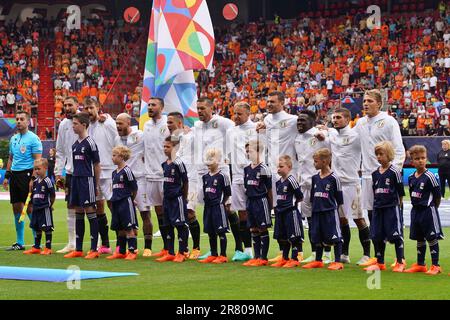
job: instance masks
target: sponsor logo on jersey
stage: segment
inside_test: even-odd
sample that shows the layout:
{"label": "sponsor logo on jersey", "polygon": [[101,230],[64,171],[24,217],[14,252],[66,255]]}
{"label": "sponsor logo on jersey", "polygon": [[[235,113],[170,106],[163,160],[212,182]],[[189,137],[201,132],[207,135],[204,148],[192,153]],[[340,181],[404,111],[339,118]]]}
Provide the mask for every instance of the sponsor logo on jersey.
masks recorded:
{"label": "sponsor logo on jersey", "polygon": [[212,194],[216,193],[217,189],[215,188],[207,187],[205,190],[205,192],[210,193],[214,193]]}
{"label": "sponsor logo on jersey", "polygon": [[422,197],[422,193],[413,191],[411,194],[411,197],[418,198],[420,199]]}
{"label": "sponsor logo on jersey", "polygon": [[390,190],[387,188],[376,188],[375,190],[375,194],[389,194]]}
{"label": "sponsor logo on jersey", "polygon": [[325,192],[315,192],[314,195],[314,197],[326,198],[327,200],[329,197],[329,193]]}

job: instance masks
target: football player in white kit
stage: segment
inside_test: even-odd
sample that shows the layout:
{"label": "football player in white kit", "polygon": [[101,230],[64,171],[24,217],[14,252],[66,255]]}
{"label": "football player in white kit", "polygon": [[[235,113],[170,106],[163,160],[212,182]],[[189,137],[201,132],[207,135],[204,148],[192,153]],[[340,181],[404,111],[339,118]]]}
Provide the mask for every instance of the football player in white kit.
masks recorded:
{"label": "football player in white kit", "polygon": [[[68,253],[75,250],[75,222],[76,216],[74,207],[69,205],[70,190],[71,178],[73,170],[72,146],[79,137],[73,132],[72,118],[77,112],[79,103],[77,97],[68,97],[64,99],[64,107],[66,118],[61,122],[58,130],[58,134],[56,142],[56,163],[55,167],[56,183],[60,189],[64,187],[67,204],[68,213],[67,217],[68,233],[68,242],[66,246],[60,250],[56,251],[59,253]],[[66,171],[66,175],[64,184],[62,174],[64,168]]]}
{"label": "football player in white kit", "polygon": [[150,118],[144,125],[144,158],[146,173],[146,193],[149,205],[154,207],[157,216],[159,227],[163,241],[163,249],[152,256],[161,257],[168,254],[168,243],[167,241],[168,229],[163,222],[163,182],[164,178],[163,173],[162,164],[167,158],[164,153],[163,146],[165,138],[170,135],[167,125],[167,116],[162,114],[164,107],[164,100],[157,97],[151,97],[148,102],[148,114]]}
{"label": "football player in white kit", "polygon": [[236,251],[235,257],[233,257],[233,261],[246,261],[253,258],[251,238],[250,230],[247,225],[247,218],[246,203],[247,199],[244,184],[244,168],[252,162],[247,158],[245,146],[249,141],[257,139],[256,124],[250,120],[250,105],[245,102],[237,102],[234,107],[234,118],[235,126],[228,129],[226,134],[227,140],[226,146],[227,148],[226,153],[231,162],[232,180],[231,191],[232,195],[231,206],[231,210],[238,212],[240,224],[240,236],[244,246],[244,252]]}
{"label": "football player in white kit", "polygon": [[350,263],[349,254],[349,246],[351,235],[349,221],[352,218],[359,230],[359,237],[363,250],[363,257],[356,263],[359,265],[367,262],[370,257],[370,235],[369,228],[364,218],[360,198],[361,191],[360,178],[358,173],[361,165],[361,137],[356,130],[350,128],[349,123],[351,119],[351,114],[349,110],[344,108],[339,108],[334,110],[332,117],[332,121],[334,129],[328,131],[332,154],[333,155],[332,170],[338,177],[341,182],[344,202],[339,211],[341,230],[343,238],[343,253],[341,257],[341,262],[346,263]]}
{"label": "football player in white kit", "polygon": [[[361,200],[362,209],[368,211],[369,221],[371,220],[373,207],[372,173],[377,169],[379,165],[374,150],[375,145],[382,141],[390,141],[393,145],[395,152],[395,156],[392,164],[401,170],[406,156],[404,147],[398,122],[391,116],[380,110],[382,106],[382,99],[381,92],[376,89],[365,92],[363,100],[363,105],[365,116],[358,120],[354,128],[361,138],[362,158],[362,177]],[[367,266],[376,263],[376,258],[371,258],[365,263],[360,265]]]}
{"label": "football player in white kit", "polygon": [[137,181],[138,190],[134,201],[140,213],[143,223],[144,246],[143,257],[150,257],[152,254],[152,238],[153,226],[150,217],[150,207],[147,200],[146,191],[145,166],[144,161],[144,150],[143,131],[131,126],[131,116],[126,113],[122,113],[117,116],[116,121],[117,130],[121,139],[123,145],[128,147],[131,151],[131,156],[127,163],[134,175]]}
{"label": "football player in white kit", "polygon": [[[217,148],[225,155],[226,146],[226,141],[225,137],[228,129],[234,126],[233,121],[213,113],[213,104],[211,100],[207,98],[199,98],[197,102],[197,109],[199,120],[194,123],[194,139],[195,143],[194,148],[195,162],[197,166],[198,174],[198,181],[202,181],[202,176],[208,172],[208,168],[203,161],[204,157],[208,149]],[[235,255],[237,251],[243,252],[239,229],[239,219],[238,215],[230,210],[230,202],[225,207],[230,224],[230,226],[235,242]],[[223,174],[230,178],[230,171],[228,165],[223,160],[219,167]],[[198,201],[203,204],[203,186],[198,183]],[[203,260],[211,254],[209,252],[198,258]]]}
{"label": "football player in white kit", "polygon": [[192,251],[190,252],[189,259],[194,260],[200,256],[200,225],[197,219],[196,212],[195,213],[197,202],[197,188],[198,190],[197,182],[198,176],[194,160],[194,135],[192,130],[184,127],[184,116],[179,112],[170,112],[167,117],[167,126],[173,138],[179,140],[179,147],[177,153],[177,155],[182,161],[186,167],[189,182],[188,201],[187,206],[189,231],[192,237],[193,243]]}
{"label": "football player in white kit", "polygon": [[[312,253],[310,257],[301,262],[309,263],[315,260],[315,246],[311,240],[311,228],[312,206],[310,200],[310,196],[312,176],[319,172],[315,169],[313,156],[316,151],[322,148],[330,149],[328,137],[326,137],[326,132],[323,132],[315,127],[316,123],[316,115],[313,111],[307,110],[302,110],[298,116],[297,125],[298,132],[295,137],[295,145],[296,155],[298,162],[298,172],[299,182],[304,199],[301,203],[301,209],[302,217],[306,218],[308,222],[308,235],[310,240]],[[326,265],[331,262],[331,247],[325,246],[324,250],[323,261]],[[302,257],[299,252],[299,262]]]}
{"label": "football player in white kit", "polygon": [[[287,155],[294,159],[296,158],[296,153],[294,145],[294,141],[297,134],[297,116],[289,114],[284,111],[285,94],[279,91],[274,91],[268,94],[267,103],[267,110],[269,114],[265,117],[263,122],[258,123],[256,128],[257,132],[261,134],[261,138],[265,139],[265,143],[267,150],[267,165],[271,171],[272,177],[273,208],[275,207],[277,198],[276,189],[276,183],[280,178],[277,172],[277,163],[281,155]],[[279,262],[282,258],[282,245],[279,243],[280,253],[274,258],[269,260],[269,262]],[[292,170],[292,174],[297,175],[298,163],[294,161]],[[299,257],[301,257],[301,251],[299,247]]]}
{"label": "football player in white kit", "polygon": [[84,111],[88,113],[90,118],[90,124],[88,130],[88,134],[98,146],[100,161],[101,173],[99,186],[97,186],[99,193],[96,204],[97,208],[97,215],[102,246],[97,249],[100,254],[111,254],[109,239],[109,231],[107,218],[104,205],[104,200],[106,200],[111,212],[111,205],[110,200],[112,196],[112,173],[116,168],[112,160],[112,149],[121,144],[121,140],[117,131],[116,124],[112,117],[108,116],[101,120],[99,115],[100,105],[96,99],[88,98],[84,102]]}

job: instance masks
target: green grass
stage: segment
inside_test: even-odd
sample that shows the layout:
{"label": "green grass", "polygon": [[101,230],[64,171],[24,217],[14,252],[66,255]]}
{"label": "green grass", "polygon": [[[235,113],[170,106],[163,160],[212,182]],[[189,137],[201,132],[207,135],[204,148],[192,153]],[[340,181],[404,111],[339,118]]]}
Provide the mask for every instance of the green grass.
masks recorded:
{"label": "green grass", "polygon": [[[448,240],[440,241],[441,255],[441,264],[444,270],[444,274],[432,277],[424,274],[395,274],[390,271],[381,272],[381,289],[369,290],[366,284],[370,276],[354,264],[346,265],[344,270],[335,272],[326,269],[316,270],[261,268],[246,268],[235,262],[221,265],[203,265],[193,261],[188,261],[182,264],[154,262],[154,258],[140,258],[135,261],[107,261],[104,256],[94,261],[87,261],[83,259],[65,259],[59,254],[48,256],[26,256],[19,252],[7,252],[0,249],[0,265],[51,268],[66,268],[70,265],[76,264],[83,270],[115,271],[122,272],[137,272],[140,276],[81,281],[81,290],[69,290],[65,283],[54,283],[27,281],[0,280],[0,299],[152,299],[347,299],[450,299],[450,278],[447,274],[450,270],[450,245]],[[0,247],[6,247],[15,240],[13,221],[9,203],[5,201],[0,201]],[[57,201],[54,216],[56,228],[54,235],[54,243],[66,242],[66,210],[62,201]],[[352,229],[351,258],[354,263],[360,258],[361,250],[357,233]],[[409,263],[413,263],[416,257],[415,242],[406,239],[406,257]],[[387,249],[387,263],[393,262],[395,249],[390,244]],[[277,254],[277,243],[271,238],[270,256]],[[234,242],[230,233],[229,238],[228,254],[231,258]],[[161,249],[161,239],[155,239],[153,247],[155,251]],[[202,252],[208,249],[207,237],[202,236]],[[30,230],[26,227],[26,243],[30,244],[32,240]],[[309,255],[309,244],[305,242],[305,255]],[[139,240],[139,247],[143,247],[143,239]],[[444,233],[449,234],[450,228],[445,228]],[[426,261],[430,261],[428,249]],[[53,249],[62,248],[60,244]],[[407,236],[410,230],[405,230]]]}

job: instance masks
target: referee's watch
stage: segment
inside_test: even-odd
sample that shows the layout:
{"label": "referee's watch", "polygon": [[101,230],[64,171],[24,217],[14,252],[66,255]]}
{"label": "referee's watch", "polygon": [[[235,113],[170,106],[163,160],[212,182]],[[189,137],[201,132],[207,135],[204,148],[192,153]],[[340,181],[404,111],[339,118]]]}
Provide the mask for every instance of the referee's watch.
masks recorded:
{"label": "referee's watch", "polygon": [[4,178],[8,180],[10,179],[12,174],[11,171],[6,171],[5,174]]}

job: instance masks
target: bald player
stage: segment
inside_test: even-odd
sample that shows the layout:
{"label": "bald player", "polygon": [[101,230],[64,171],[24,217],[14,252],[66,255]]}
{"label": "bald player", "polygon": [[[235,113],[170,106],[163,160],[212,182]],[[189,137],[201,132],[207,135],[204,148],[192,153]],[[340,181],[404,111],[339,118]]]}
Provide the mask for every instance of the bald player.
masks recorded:
{"label": "bald player", "polygon": [[189,182],[188,199],[187,207],[188,213],[188,223],[193,242],[193,247],[188,258],[193,260],[198,258],[200,255],[200,226],[196,216],[197,194],[197,171],[194,162],[194,141],[193,139],[194,135],[192,131],[184,127],[184,116],[179,112],[172,112],[168,114],[167,122],[167,126],[172,136],[179,141],[179,148],[176,155],[182,160],[186,168]]}
{"label": "bald player", "polygon": [[[194,123],[194,139],[195,143],[194,148],[195,161],[200,182],[201,177],[209,172],[207,167],[203,160],[208,149],[219,149],[224,156],[226,149],[226,134],[228,129],[234,126],[233,121],[213,113],[213,104],[211,100],[207,98],[199,98],[197,102],[197,109],[199,120]],[[231,212],[230,207],[231,203],[227,203],[225,207],[230,224],[231,231],[235,240],[235,253],[243,250],[239,232],[239,217],[235,212]],[[230,179],[230,172],[229,167],[225,162],[223,158],[218,169]],[[203,203],[203,185],[198,185],[198,198],[199,202]],[[209,257],[209,253],[198,258],[200,259]]]}
{"label": "bald player", "polygon": [[[380,111],[383,105],[381,93],[378,89],[373,89],[365,92],[363,99],[363,108],[366,115],[358,120],[354,128],[361,138],[362,162],[362,176],[361,199],[362,209],[368,211],[369,222],[371,221],[373,208],[374,196],[372,186],[372,174],[379,166],[374,150],[377,143],[384,141],[390,141],[394,147],[395,155],[392,163],[398,170],[402,170],[403,164],[406,156],[404,147],[398,122],[386,112]],[[367,266],[376,263],[376,258],[371,258],[365,263],[360,265]]]}
{"label": "bald player", "polygon": [[231,211],[238,211],[240,226],[240,236],[244,245],[244,252],[237,251],[233,261],[246,261],[253,258],[252,250],[251,235],[250,230],[247,225],[247,213],[246,208],[247,200],[246,191],[244,185],[244,168],[252,162],[247,158],[245,146],[250,140],[257,140],[256,124],[250,120],[250,105],[245,102],[237,102],[234,107],[234,118],[235,126],[228,129],[226,134],[227,140],[226,146],[227,157],[231,160],[232,178],[231,191],[232,195],[231,206]]}
{"label": "bald player", "polygon": [[150,217],[150,207],[147,200],[146,191],[145,166],[144,161],[144,149],[143,132],[135,127],[131,127],[131,116],[126,113],[122,113],[117,116],[116,121],[117,130],[121,139],[123,145],[128,147],[131,151],[131,156],[127,163],[127,164],[131,169],[137,181],[137,194],[134,200],[139,211],[143,222],[144,244],[145,247],[143,253],[143,257],[150,257],[152,254],[152,238],[153,226]]}

